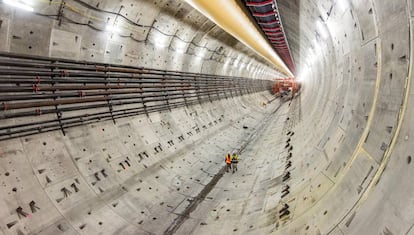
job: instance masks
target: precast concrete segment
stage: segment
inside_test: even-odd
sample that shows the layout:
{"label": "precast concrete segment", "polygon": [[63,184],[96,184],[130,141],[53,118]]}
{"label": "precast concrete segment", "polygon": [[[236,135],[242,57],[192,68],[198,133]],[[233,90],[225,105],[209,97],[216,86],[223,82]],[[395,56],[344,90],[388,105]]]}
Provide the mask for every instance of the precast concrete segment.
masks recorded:
{"label": "precast concrete segment", "polygon": [[[397,141],[402,136],[399,136],[404,120],[408,102],[411,84],[413,64],[413,62],[411,59],[410,64],[409,71],[408,75],[405,80],[404,93],[403,99],[404,99],[399,111],[398,118],[398,122],[396,130],[389,148],[387,149],[381,162],[375,174],[363,194],[354,207],[354,211],[358,210],[368,198],[371,192],[378,183],[383,174],[392,154]],[[414,41],[413,34],[413,21],[411,18],[410,23],[410,44],[411,48]],[[360,151],[363,151],[366,156],[370,156],[372,158],[362,147]],[[411,54],[410,57],[413,58],[414,54],[414,50],[411,50]]]}
{"label": "precast concrete segment", "polygon": [[[347,98],[344,103],[339,99],[342,89],[335,89],[338,93],[338,98],[335,97],[332,109],[332,114],[339,117],[334,123],[340,127],[332,125],[314,151],[307,150],[306,146],[300,148],[308,159],[313,159],[315,164],[308,160],[301,160],[310,166],[302,168],[309,169],[306,173],[308,183],[312,186],[309,191],[292,197],[301,207],[310,199],[315,208],[310,207],[302,220],[300,217],[292,220],[291,224],[279,233],[309,233],[324,234],[328,233],[361,234],[382,233],[400,233],[398,226],[400,222],[395,219],[387,223],[372,220],[373,227],[366,226],[366,221],[375,210],[380,210],[381,204],[377,199],[377,209],[369,198],[375,198],[382,181],[388,181],[383,177],[377,177],[390,169],[387,156],[391,151],[393,139],[398,135],[400,122],[397,118],[401,115],[400,107],[404,107],[407,76],[407,54],[412,49],[408,46],[406,38],[409,34],[405,25],[404,2],[390,4],[371,1],[367,4],[354,0],[352,5],[346,4],[345,8],[339,3],[333,6],[327,19],[323,17],[331,32],[339,32],[333,35],[338,42],[334,41],[334,45],[338,44],[342,46],[336,53],[337,77],[342,78],[336,80],[339,88],[341,84],[360,81],[369,82],[369,86],[360,93],[356,87],[352,88],[351,95],[360,99],[359,104],[353,107],[348,103],[353,98]],[[313,175],[321,171],[335,183],[324,196],[317,196],[314,185],[321,189],[327,185]],[[340,34],[344,38],[351,38],[361,42],[363,53],[355,53],[359,45],[354,45],[354,50],[346,49],[346,39],[341,39]],[[381,20],[391,13],[384,11],[387,7],[395,12],[401,12],[399,19],[392,22]],[[349,27],[337,27],[337,18],[348,18],[354,17],[355,23],[350,20]],[[371,204],[371,211],[344,209],[353,208],[356,204],[360,208],[364,208],[366,204]],[[331,218],[337,214],[340,220],[345,219],[339,225]],[[352,30],[357,32],[359,23],[361,28],[358,37],[353,37]],[[398,22],[402,22],[401,30],[391,28]],[[324,157],[328,162],[321,166],[317,166]],[[382,58],[373,60],[363,55],[369,52],[372,58]],[[399,41],[398,45],[400,49],[395,52],[395,41]],[[372,33],[368,34],[369,30],[376,29],[377,25],[376,36]],[[387,213],[381,213],[376,217],[388,217]],[[303,136],[304,131],[298,128],[296,132]],[[357,116],[347,122],[347,116]],[[362,126],[358,114],[365,120]],[[324,198],[330,198],[338,203],[330,202]],[[323,108],[319,107],[320,112],[326,112]],[[365,57],[365,63],[358,57]],[[390,64],[396,67],[390,71]],[[317,128],[310,126],[314,131],[318,132]],[[332,55],[327,50],[325,56]],[[315,155],[323,158],[315,160]],[[306,105],[303,111],[310,110]],[[360,135],[366,138],[354,138]],[[386,123],[390,126],[381,128]],[[349,159],[343,156],[354,156]],[[348,14],[350,7],[352,16]],[[349,57],[351,63],[346,64]],[[303,188],[300,183],[296,187]],[[330,9],[328,5],[322,8]],[[349,22],[344,19],[340,22]],[[395,76],[400,77],[395,81]],[[307,128],[305,123],[302,128]],[[392,95],[388,91],[392,89]],[[379,179],[378,183],[372,184]],[[356,127],[357,131],[352,130]]]}
{"label": "precast concrete segment", "polygon": [[[99,234],[161,234],[166,228],[158,225],[159,221],[172,221],[194,197],[211,175],[216,174],[216,167],[222,164],[223,153],[236,145],[238,133],[250,132],[241,126],[253,126],[261,115],[258,111],[263,110],[262,103],[273,98],[266,93],[236,98],[237,94],[230,91],[225,100],[218,102],[212,100],[211,104],[195,105],[162,113],[154,113],[136,118],[118,119],[116,125],[110,121],[66,130],[66,136],[55,132],[2,142],[1,153],[1,214],[1,233],[10,234]],[[254,78],[268,78],[269,68],[249,50],[241,46],[233,39],[186,5],[182,6],[183,19],[170,16],[170,6],[166,3],[156,2],[155,7],[151,1],[132,2],[118,13],[126,18],[141,13],[140,23],[150,24],[158,20],[150,31],[119,21],[121,30],[116,32],[103,31],[107,19],[114,20],[113,14],[100,12],[101,8],[110,13],[118,5],[112,1],[102,2],[93,9],[76,4],[81,1],[65,1],[68,7],[59,10],[60,4],[37,3],[43,14],[54,14],[63,10],[63,17],[58,21],[41,16],[19,11],[1,3],[0,14],[1,20],[0,37],[8,43],[0,45],[2,50],[22,54],[128,65],[190,72],[229,75],[242,75]],[[42,116],[25,119],[30,122],[42,121]],[[172,46],[157,43],[166,37]],[[10,125],[16,124],[15,119],[1,124]],[[198,22],[204,22],[202,26],[193,27]],[[69,116],[80,114],[73,110]],[[170,33],[170,36],[161,36],[160,33]],[[86,25],[73,24],[73,20]],[[199,160],[201,155],[206,156],[205,160]],[[168,31],[175,27],[174,34]],[[195,169],[197,173],[188,172]],[[27,157],[22,156],[27,151]],[[220,40],[213,39],[220,36]]]}
{"label": "precast concrete segment", "polygon": [[[23,54],[37,55],[122,64],[127,65],[137,65],[182,71],[201,72],[216,71],[215,67],[221,59],[223,63],[227,61],[225,70],[231,70],[237,58],[237,65],[244,67],[252,73],[273,73],[271,69],[261,63],[265,62],[259,58],[253,59],[254,52],[239,46],[240,55],[236,49],[229,47],[235,40],[227,35],[220,41],[214,39],[215,35],[221,35],[223,31],[214,28],[214,24],[198,13],[185,3],[177,2],[173,5],[167,4],[161,1],[155,2],[145,0],[138,3],[131,2],[127,7],[119,6],[114,2],[104,2],[94,5],[82,0],[65,1],[65,7],[61,8],[61,2],[38,1],[34,6],[34,13],[22,12],[2,3],[2,26],[1,31],[5,44],[2,44],[2,50]],[[178,7],[182,9],[180,14],[175,17],[170,15],[172,7]],[[107,28],[107,24],[113,26],[115,18],[117,20],[116,27]],[[137,24],[134,20],[134,13],[140,17]],[[51,15],[59,15],[58,20],[51,19]],[[203,24],[194,28],[195,22],[203,22]],[[20,32],[15,34],[12,38],[14,29]],[[237,75],[236,70],[232,70],[232,75]],[[183,64],[188,61],[189,64],[183,68]],[[169,57],[162,57],[163,53]],[[189,61],[187,57],[194,58]],[[43,40],[42,36],[49,39]],[[260,64],[254,61],[258,59]],[[158,22],[154,18],[159,18]],[[229,72],[224,72],[229,76]]]}
{"label": "precast concrete segment", "polygon": [[[264,131],[260,131],[241,156],[238,173],[224,175],[176,232],[176,234],[209,234],[216,233],[255,234],[413,234],[414,211],[412,178],[413,156],[413,109],[412,62],[413,52],[412,23],[414,10],[412,1],[353,0],[349,1],[278,0],[278,5],[292,52],[304,85],[298,100],[283,104]],[[266,92],[236,96],[234,92],[224,99],[141,115],[104,121],[65,130],[65,137],[59,130],[0,142],[0,234],[162,234],[187,208],[223,166],[225,152],[242,145],[262,120],[281,101]],[[116,1],[66,0],[67,7],[62,8],[61,2],[34,1],[34,13],[28,13],[0,2],[0,42],[0,51],[27,55],[170,70],[251,78],[268,78],[278,74],[271,71],[271,65],[182,1],[123,0],[122,4]],[[17,118],[1,121],[2,125],[43,121],[42,116],[27,118]],[[7,89],[19,89],[19,84],[9,83]],[[328,38],[322,38],[323,30],[328,32]],[[118,28],[106,29],[107,23]],[[79,112],[73,111],[70,115],[77,116]]]}
{"label": "precast concrete segment", "polygon": [[[187,133],[179,132],[174,128],[180,125],[180,120],[175,121],[168,113],[160,115],[150,114],[148,118],[121,120],[115,125],[111,122],[101,123],[99,128],[93,125],[77,130],[69,129],[65,138],[58,132],[2,142],[2,163],[10,162],[16,169],[10,167],[1,171],[3,177],[18,177],[18,182],[9,181],[12,185],[5,184],[5,188],[14,187],[11,191],[19,195],[24,192],[28,192],[22,202],[28,200],[28,205],[15,202],[2,205],[7,210],[2,210],[1,220],[10,224],[1,228],[7,233],[20,232],[46,233],[61,232],[93,234],[101,232],[112,233],[119,231],[125,234],[140,234],[146,231],[156,234],[162,234],[168,224],[163,222],[171,222],[184,211],[186,203],[195,199],[198,193],[223,164],[224,153],[240,146],[237,142],[241,142],[252,133],[241,126],[253,127],[261,122],[258,113],[253,117],[244,111],[238,113],[228,107],[223,108],[219,102],[203,107],[187,108],[175,111],[175,115],[182,114],[195,117],[194,121],[184,129]],[[210,117],[207,106],[214,110],[227,110],[222,116]],[[50,221],[43,225],[37,220],[50,217]],[[20,224],[32,222],[37,223],[23,228]],[[258,103],[261,110],[272,110],[273,103],[265,109]],[[182,142],[175,138],[180,135],[186,136]],[[157,139],[156,132],[163,133],[161,139]],[[28,159],[21,156],[21,152],[27,152]],[[22,208],[21,214],[17,214],[16,208]],[[35,202],[34,209],[29,206],[30,202]],[[158,225],[157,220],[161,220],[165,226]],[[171,139],[175,140],[173,145],[168,143]],[[43,146],[42,149],[32,149],[37,146]],[[193,125],[201,127],[198,132]],[[239,107],[229,100],[233,107]],[[43,189],[46,195],[39,194]],[[94,141],[94,146],[87,143]],[[46,197],[51,198],[48,204]],[[165,127],[159,129],[158,124]],[[36,178],[38,182],[30,182]],[[249,104],[241,102],[244,106]]]}

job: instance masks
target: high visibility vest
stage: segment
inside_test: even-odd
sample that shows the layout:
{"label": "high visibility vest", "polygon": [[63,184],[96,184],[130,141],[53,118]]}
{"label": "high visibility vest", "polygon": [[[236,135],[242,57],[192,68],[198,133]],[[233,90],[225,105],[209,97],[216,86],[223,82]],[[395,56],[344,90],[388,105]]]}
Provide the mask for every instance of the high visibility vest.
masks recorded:
{"label": "high visibility vest", "polygon": [[231,158],[233,163],[238,163],[238,155],[232,155],[232,157]]}
{"label": "high visibility vest", "polygon": [[230,155],[226,155],[226,163],[230,164],[231,162],[231,156]]}

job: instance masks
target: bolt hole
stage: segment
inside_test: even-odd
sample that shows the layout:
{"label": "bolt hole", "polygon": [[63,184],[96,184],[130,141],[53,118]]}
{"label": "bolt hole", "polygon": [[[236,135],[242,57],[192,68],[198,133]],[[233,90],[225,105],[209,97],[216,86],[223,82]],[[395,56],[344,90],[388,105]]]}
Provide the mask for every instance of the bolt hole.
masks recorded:
{"label": "bolt hole", "polygon": [[391,50],[395,49],[394,48],[394,44],[392,42],[391,46]]}
{"label": "bolt hole", "polygon": [[323,214],[326,215],[328,211],[326,209]]}
{"label": "bolt hole", "polygon": [[100,222],[97,224],[101,225],[104,223]]}
{"label": "bolt hole", "polygon": [[407,158],[407,164],[410,164],[412,160],[412,158],[413,157],[409,156]]}

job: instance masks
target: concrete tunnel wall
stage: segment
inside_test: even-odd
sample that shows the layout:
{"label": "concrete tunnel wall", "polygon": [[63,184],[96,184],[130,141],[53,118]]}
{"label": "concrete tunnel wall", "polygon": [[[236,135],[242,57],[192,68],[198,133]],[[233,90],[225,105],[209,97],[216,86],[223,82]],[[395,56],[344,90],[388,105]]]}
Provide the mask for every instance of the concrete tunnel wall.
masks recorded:
{"label": "concrete tunnel wall", "polygon": [[[300,97],[289,103],[281,103],[277,100],[264,107],[261,103],[273,98],[265,92],[143,116],[121,119],[115,124],[108,122],[68,129],[65,137],[58,131],[0,142],[0,196],[0,234],[159,234],[174,232],[178,234],[227,234],[413,234],[413,187],[411,183],[412,151],[411,137],[413,93],[410,86],[413,1],[328,1],[280,1],[279,7],[304,90]],[[108,11],[118,11],[123,4],[121,12],[167,32],[221,52],[206,52],[204,59],[197,59],[201,52],[193,44],[187,44],[185,54],[174,48],[176,37],[166,39],[168,47],[157,45],[157,31],[134,31],[134,35],[148,41],[139,42],[65,22],[59,25],[57,21],[1,5],[0,28],[1,50],[19,53],[161,68],[257,78],[267,78],[275,75],[267,64],[184,3],[177,1],[121,1],[88,1]],[[219,172],[223,164],[223,153],[228,150],[237,149],[246,146],[241,155],[240,171],[234,175],[224,175],[191,213],[185,214],[201,192]],[[281,182],[287,151],[284,147],[289,137],[293,146],[291,176],[289,181]],[[54,14],[60,4],[41,4],[34,8],[45,14]],[[288,219],[279,220],[278,211],[283,203],[288,203],[291,213]],[[84,22],[87,18],[64,9],[66,17]],[[281,189],[287,183],[290,187],[290,194],[281,200]],[[99,13],[89,9],[90,20],[106,18]],[[231,58],[238,58],[255,69],[243,68]],[[18,206],[30,215],[24,217],[15,213]],[[328,36],[324,36],[316,22],[320,20]],[[124,170],[118,163],[128,161],[131,166]],[[84,8],[68,0],[68,7]],[[32,200],[37,204],[33,212],[30,207]],[[67,40],[77,36],[83,40]],[[182,135],[186,138],[180,142],[177,138]],[[66,197],[63,188],[71,192]],[[161,143],[162,151],[155,150]],[[296,135],[285,136],[290,131]]]}

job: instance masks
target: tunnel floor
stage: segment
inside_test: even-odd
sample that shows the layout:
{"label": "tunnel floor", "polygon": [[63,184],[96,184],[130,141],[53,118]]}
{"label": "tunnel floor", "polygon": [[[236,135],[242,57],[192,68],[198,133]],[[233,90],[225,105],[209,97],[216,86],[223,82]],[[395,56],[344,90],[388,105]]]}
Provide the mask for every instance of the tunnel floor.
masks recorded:
{"label": "tunnel floor", "polygon": [[279,211],[281,207],[279,203],[284,185],[289,181],[287,179],[284,183],[282,179],[285,171],[286,159],[289,152],[285,141],[291,137],[286,134],[290,131],[287,120],[289,116],[289,102],[285,102],[279,107],[276,112],[270,114],[262,124],[266,128],[258,130],[240,154],[240,161],[238,165],[238,171],[234,173],[230,172],[224,174],[217,184],[186,220],[177,230],[177,234],[210,234],[215,231],[219,234],[267,234],[274,231],[279,225]]}

